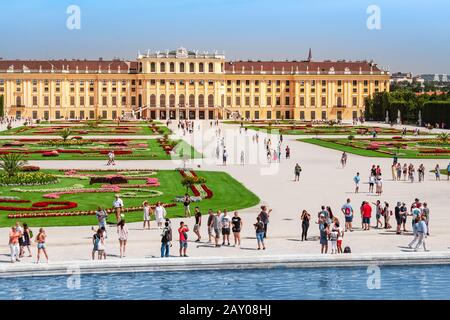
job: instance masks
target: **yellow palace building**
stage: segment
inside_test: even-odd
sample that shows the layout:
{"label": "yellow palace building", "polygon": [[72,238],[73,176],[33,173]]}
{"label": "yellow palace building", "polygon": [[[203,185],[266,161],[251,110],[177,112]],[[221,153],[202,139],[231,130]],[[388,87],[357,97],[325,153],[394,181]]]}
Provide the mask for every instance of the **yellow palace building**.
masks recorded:
{"label": "yellow palace building", "polygon": [[364,115],[364,98],[375,93],[389,90],[389,72],[368,61],[313,61],[311,55],[303,61],[226,61],[225,55],[217,53],[198,53],[181,48],[175,51],[138,54],[136,61],[113,60],[50,60],[46,61],[28,60],[0,60],[0,95],[4,96],[5,115],[24,118],[43,119],[105,119],[128,118],[175,119],[218,119],[243,118],[254,120],[277,119],[316,120],[351,120]]}

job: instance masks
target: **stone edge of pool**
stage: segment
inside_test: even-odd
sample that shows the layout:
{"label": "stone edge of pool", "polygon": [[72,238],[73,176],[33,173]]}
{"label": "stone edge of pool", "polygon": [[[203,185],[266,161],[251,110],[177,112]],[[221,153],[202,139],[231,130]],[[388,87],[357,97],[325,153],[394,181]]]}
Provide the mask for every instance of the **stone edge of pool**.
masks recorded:
{"label": "stone edge of pool", "polygon": [[278,268],[309,268],[332,267],[356,267],[376,265],[382,266],[387,265],[419,265],[450,264],[450,252],[415,252],[413,253],[391,253],[369,254],[317,255],[290,255],[247,257],[198,257],[180,258],[176,257],[163,259],[159,258],[92,261],[73,261],[35,264],[31,263],[16,264],[0,263],[0,278],[12,277],[37,276],[70,275],[75,273],[82,274],[107,273],[122,273],[168,271],[185,271],[231,269],[255,269]]}

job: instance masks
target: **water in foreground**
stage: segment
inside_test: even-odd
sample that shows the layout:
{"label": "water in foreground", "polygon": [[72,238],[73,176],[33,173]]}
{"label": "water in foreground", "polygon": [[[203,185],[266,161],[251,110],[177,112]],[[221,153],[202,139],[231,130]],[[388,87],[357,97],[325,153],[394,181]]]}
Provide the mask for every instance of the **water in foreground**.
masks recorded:
{"label": "water in foreground", "polygon": [[0,299],[20,299],[24,300],[45,299],[129,299],[138,300],[217,299],[221,300],[232,299],[365,299],[450,299],[450,265],[435,265],[431,266],[386,266],[379,269],[362,267],[346,268],[276,269],[169,272],[98,274],[82,275],[78,278],[73,276],[62,276],[7,278],[0,280]]}

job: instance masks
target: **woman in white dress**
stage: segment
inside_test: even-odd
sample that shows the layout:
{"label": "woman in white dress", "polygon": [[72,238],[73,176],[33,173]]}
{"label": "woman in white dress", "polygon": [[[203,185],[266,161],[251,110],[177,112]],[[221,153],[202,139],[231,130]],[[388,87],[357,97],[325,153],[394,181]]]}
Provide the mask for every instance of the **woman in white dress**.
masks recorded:
{"label": "woman in white dress", "polygon": [[152,210],[148,202],[149,201],[144,201],[143,206],[143,229],[145,229],[147,224],[149,231],[150,229],[150,223],[152,212]]}
{"label": "woman in white dress", "polygon": [[158,201],[156,205],[154,213],[155,213],[155,219],[157,223],[159,229],[163,227],[163,223],[166,215],[166,211],[164,207],[162,206],[161,202]]}

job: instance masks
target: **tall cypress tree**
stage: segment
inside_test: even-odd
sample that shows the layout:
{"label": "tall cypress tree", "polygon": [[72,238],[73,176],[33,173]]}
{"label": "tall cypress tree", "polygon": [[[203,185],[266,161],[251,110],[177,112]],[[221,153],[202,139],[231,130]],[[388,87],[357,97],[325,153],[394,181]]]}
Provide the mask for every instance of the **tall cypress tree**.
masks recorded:
{"label": "tall cypress tree", "polygon": [[3,117],[4,115],[4,98],[2,94],[0,97],[0,117]]}

